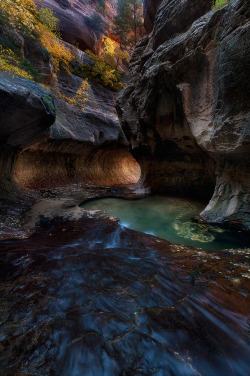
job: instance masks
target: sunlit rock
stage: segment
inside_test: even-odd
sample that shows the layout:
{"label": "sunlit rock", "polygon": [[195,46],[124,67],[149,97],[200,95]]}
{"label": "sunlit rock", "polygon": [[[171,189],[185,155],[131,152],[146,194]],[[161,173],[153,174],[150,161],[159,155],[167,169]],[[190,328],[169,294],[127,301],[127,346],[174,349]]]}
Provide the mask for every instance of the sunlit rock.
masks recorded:
{"label": "sunlit rock", "polygon": [[16,161],[19,154],[24,150],[48,137],[48,130],[55,120],[55,110],[53,98],[47,91],[43,89],[37,84],[27,79],[12,75],[0,73],[0,137],[1,157],[0,161],[1,165],[0,172],[0,194],[1,198],[15,199],[19,193],[19,189],[14,178],[14,170]]}

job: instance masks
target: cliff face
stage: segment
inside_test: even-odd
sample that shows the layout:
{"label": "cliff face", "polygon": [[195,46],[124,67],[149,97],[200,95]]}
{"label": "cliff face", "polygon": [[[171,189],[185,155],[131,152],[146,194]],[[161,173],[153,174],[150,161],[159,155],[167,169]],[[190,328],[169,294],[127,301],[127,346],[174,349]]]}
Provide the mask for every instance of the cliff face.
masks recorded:
{"label": "cliff face", "polygon": [[63,40],[71,44],[78,45],[81,50],[89,49],[95,52],[98,50],[98,44],[102,37],[104,30],[108,30],[110,20],[116,15],[115,0],[105,0],[105,12],[100,9],[100,12],[97,12],[93,5],[90,2],[78,0],[71,1],[67,0],[34,0],[38,7],[47,7],[53,10],[55,15],[59,20],[59,26],[61,34]]}
{"label": "cliff face", "polygon": [[211,11],[209,2],[191,0],[184,2],[176,0],[162,2],[158,9],[152,33],[140,41],[136,47],[130,63],[130,83],[118,98],[117,109],[124,131],[129,141],[131,150],[142,167],[142,184],[147,185],[155,192],[188,193],[210,196],[211,200],[206,208],[200,215],[203,220],[214,223],[230,223],[249,229],[249,190],[250,172],[248,160],[249,156],[250,116],[249,100],[250,90],[249,82],[246,78],[250,67],[250,8],[246,1],[238,0],[216,11]]}
{"label": "cliff face", "polygon": [[18,77],[12,77],[6,74],[0,73],[0,80],[0,167],[0,187],[1,197],[9,199],[17,198],[20,190],[15,181],[14,176],[14,167],[19,154],[24,150],[48,137],[48,132],[49,128],[53,123],[55,119],[55,109],[53,100],[49,93],[38,85],[29,80]]}
{"label": "cliff face", "polygon": [[148,33],[150,33],[153,29],[154,21],[156,14],[158,8],[162,0],[145,0],[143,1],[144,13],[144,25],[147,32]]}
{"label": "cliff face", "polygon": [[[90,87],[86,90],[87,102],[83,111],[79,103],[72,103],[72,98],[76,98],[85,80],[62,69],[56,72],[51,59],[45,55],[38,40],[31,40],[19,31],[15,30],[7,25],[0,25],[0,34],[1,40],[11,40],[15,46],[15,51],[20,58],[25,59],[39,74],[40,82],[48,88],[53,94],[45,93],[54,98],[54,116],[49,125],[47,121],[40,117],[40,107],[35,114],[35,106],[32,114],[30,107],[29,95],[32,99],[32,88],[40,88],[43,94],[43,88],[31,81],[5,74],[0,76],[1,98],[1,131],[9,132],[21,146],[13,149],[13,145],[8,143],[2,132],[1,159],[2,175],[0,179],[3,188],[0,191],[0,197],[14,198],[15,192],[19,189],[17,184],[27,188],[44,188],[72,183],[93,183],[101,185],[126,184],[137,182],[141,170],[128,150],[128,143],[119,122],[115,109],[116,92],[100,84],[89,81]],[[96,14],[96,10],[85,2],[77,1],[72,2],[66,1],[42,1],[37,4],[51,7],[60,21],[60,27],[63,35],[64,28],[74,33],[75,29],[71,24],[81,28],[82,35],[77,31],[78,36],[86,38],[91,34],[94,39],[87,47],[94,49],[101,35],[92,30],[90,34],[84,28],[84,19]],[[93,64],[89,57],[81,50],[67,43],[66,45],[77,59],[71,64]],[[107,23],[114,10],[113,1],[106,1],[106,11],[102,21]],[[24,145],[22,141],[22,133],[28,129],[27,136],[31,134],[32,124],[34,132],[42,137],[29,137],[29,143]],[[5,103],[10,103],[13,113],[5,107]],[[74,34],[65,39],[70,41],[74,39]],[[15,95],[11,92],[15,80]],[[47,131],[41,135],[41,126]],[[18,123],[19,133],[15,132]],[[25,115],[31,112],[30,117]],[[12,121],[14,116],[16,124]],[[24,90],[23,85],[28,88]]]}

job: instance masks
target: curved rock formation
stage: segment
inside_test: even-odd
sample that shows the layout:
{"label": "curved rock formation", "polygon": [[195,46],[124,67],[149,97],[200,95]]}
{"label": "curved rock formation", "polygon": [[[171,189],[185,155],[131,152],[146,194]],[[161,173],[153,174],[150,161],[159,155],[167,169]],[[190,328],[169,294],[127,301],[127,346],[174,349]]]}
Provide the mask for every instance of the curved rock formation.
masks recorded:
{"label": "curved rock formation", "polygon": [[52,96],[38,85],[31,81],[17,76],[0,73],[0,167],[0,194],[1,198],[14,199],[18,194],[19,189],[14,179],[14,165],[19,154],[24,150],[48,137],[48,132],[49,128],[53,123],[55,119],[55,109]]}
{"label": "curved rock formation", "polygon": [[[117,107],[122,126],[129,141],[132,152],[141,165],[143,182],[154,191],[211,195],[211,190],[215,184],[214,194],[208,206],[201,214],[202,219],[209,222],[233,224],[242,228],[249,228],[249,190],[250,174],[249,161],[250,112],[249,103],[250,87],[247,78],[250,66],[250,8],[245,0],[239,0],[217,11],[206,12],[209,8],[205,2],[199,2],[200,8],[190,6],[199,3],[192,0],[184,2],[176,1],[163,1],[158,10],[152,34],[139,42],[132,57],[130,66],[131,80],[129,85],[118,98]],[[186,11],[183,23],[177,18]],[[201,18],[194,19],[205,13]]]}
{"label": "curved rock formation", "polygon": [[55,95],[56,117],[55,123],[51,126],[49,138],[45,141],[32,146],[19,156],[14,173],[17,181],[23,186],[29,188],[43,188],[74,183],[90,183],[99,185],[111,185],[134,184],[140,179],[140,167],[128,150],[128,143],[119,123],[114,107],[117,94],[99,84],[92,83],[87,93],[88,99],[84,112],[80,108],[69,103],[64,98],[73,98],[84,80],[72,74],[70,76],[61,71],[58,75],[58,87],[62,97]]}
{"label": "curved rock formation", "polygon": [[55,142],[48,147],[49,151],[41,150],[30,150],[21,154],[17,161],[15,171],[15,178],[19,185],[26,188],[37,189],[46,189],[55,187],[82,183],[87,184],[93,184],[97,186],[119,186],[129,185],[137,183],[140,177],[140,167],[126,148],[117,147],[97,148],[88,148],[83,144],[79,142],[65,141],[65,143],[59,142]]}

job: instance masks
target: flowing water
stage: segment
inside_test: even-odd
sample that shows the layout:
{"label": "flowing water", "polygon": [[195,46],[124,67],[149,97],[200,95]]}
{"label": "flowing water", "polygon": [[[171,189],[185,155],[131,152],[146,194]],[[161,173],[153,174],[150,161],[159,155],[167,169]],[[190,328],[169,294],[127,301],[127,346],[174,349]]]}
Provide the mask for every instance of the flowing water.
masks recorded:
{"label": "flowing water", "polygon": [[120,223],[126,227],[162,238],[174,243],[192,246],[212,251],[229,248],[242,248],[247,247],[247,240],[244,234],[228,231],[216,226],[195,223],[192,219],[204,209],[205,204],[201,202],[182,198],[158,196],[151,196],[139,200],[131,201],[122,199],[110,198],[100,199],[83,203],[82,207],[88,209],[93,209],[104,210],[110,215],[120,218]]}
{"label": "flowing water", "polygon": [[[104,217],[91,218],[87,217],[72,222],[62,218],[44,222],[43,228],[29,238],[20,240],[10,240],[0,243],[0,375],[7,376],[248,376],[250,367],[249,346],[249,315],[250,305],[249,295],[250,285],[249,262],[250,252],[246,250],[211,252],[202,251],[182,246],[171,245],[166,241],[128,229],[115,221]],[[150,216],[137,208],[138,203],[148,202],[148,209],[153,215],[150,220],[149,231],[160,226],[155,223],[161,211],[162,232],[166,223],[161,206],[172,201],[149,198],[141,201],[101,200],[106,203],[114,202],[122,204],[116,214],[120,216],[128,206],[148,225]],[[181,227],[182,212],[173,201],[171,211],[179,214],[173,219],[168,215],[168,222]],[[180,200],[190,216],[200,207]],[[155,206],[150,204],[151,200],[159,203]],[[88,206],[94,206],[96,202],[89,202]]]}

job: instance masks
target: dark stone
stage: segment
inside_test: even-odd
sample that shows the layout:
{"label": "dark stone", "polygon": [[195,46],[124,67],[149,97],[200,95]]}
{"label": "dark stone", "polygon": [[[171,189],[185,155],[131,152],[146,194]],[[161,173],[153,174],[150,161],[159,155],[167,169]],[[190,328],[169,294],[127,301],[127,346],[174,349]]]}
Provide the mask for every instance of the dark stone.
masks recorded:
{"label": "dark stone", "polygon": [[[250,211],[249,198],[250,172],[249,168],[250,114],[249,102],[250,94],[250,83],[246,78],[250,69],[250,9],[246,1],[240,0],[226,6],[219,10],[206,13],[210,8],[210,2],[197,2],[163,1],[158,9],[152,34],[139,42],[135,49],[130,66],[131,84],[118,96],[117,107],[118,113],[132,152],[142,167],[142,182],[156,192],[166,192],[202,194],[208,197],[211,193],[211,189],[215,186],[214,194],[208,206],[201,214],[202,219],[214,223],[223,223],[249,229],[249,219]],[[192,3],[194,7],[186,7]]]}
{"label": "dark stone", "polygon": [[157,10],[162,1],[163,0],[143,0],[144,14],[144,26],[148,34],[149,33],[153,30],[153,28],[154,22]]}
{"label": "dark stone", "polygon": [[[48,218],[45,211],[35,234],[28,239],[2,242],[0,256],[1,308],[0,314],[2,335],[1,340],[2,372],[7,375],[27,373],[61,376],[77,375],[142,376],[171,375],[182,376],[184,371],[186,375],[221,376],[247,375],[249,368],[249,351],[247,331],[247,321],[249,313],[249,282],[245,276],[247,272],[247,250],[235,251],[206,252],[191,247],[176,245],[150,235],[140,233],[120,226],[117,218],[110,218],[102,212],[91,213],[83,210],[78,220],[69,220],[63,213],[55,218]],[[53,205],[53,200],[47,200],[48,208]],[[79,207],[75,206],[71,211],[79,212]]]}
{"label": "dark stone", "polygon": [[206,13],[211,10],[212,5],[214,1],[212,0],[185,0],[187,1],[179,0],[164,0],[159,6],[157,13],[156,18],[154,25],[153,38],[153,44],[155,49],[175,34],[185,32],[192,24],[196,20]]}

